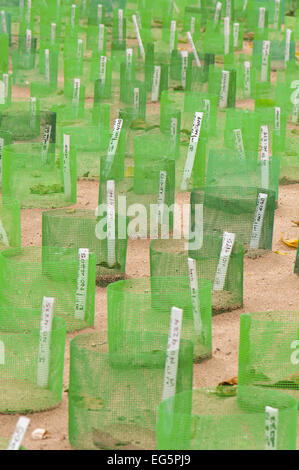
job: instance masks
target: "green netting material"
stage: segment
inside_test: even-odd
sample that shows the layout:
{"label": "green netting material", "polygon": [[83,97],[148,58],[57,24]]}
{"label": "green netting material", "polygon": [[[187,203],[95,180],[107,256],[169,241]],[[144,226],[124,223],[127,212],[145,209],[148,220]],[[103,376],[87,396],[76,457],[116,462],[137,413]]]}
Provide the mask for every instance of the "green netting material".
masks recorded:
{"label": "green netting material", "polygon": [[[150,270],[151,276],[159,277],[163,276],[170,277],[186,277],[189,275],[188,266],[188,257],[192,257],[196,260],[196,264],[198,280],[203,279],[208,279],[213,284],[215,277],[220,255],[222,243],[222,239],[215,236],[205,237],[201,249],[196,251],[188,251],[185,246],[188,242],[181,240],[153,240],[150,245]],[[230,258],[225,280],[224,288],[220,291],[212,290],[212,314],[216,314],[242,307],[243,303],[243,246],[235,242]]]}
{"label": "green netting material", "polygon": [[241,315],[238,382],[242,385],[253,385],[270,388],[279,389],[299,400],[298,362],[299,326],[299,312],[277,311]]}
{"label": "green netting material", "polygon": [[1,198],[0,201],[0,250],[5,249],[8,247],[16,247],[20,246],[21,242],[21,215],[20,204],[16,201],[5,198]]}
{"label": "green netting material", "polygon": [[42,301],[39,309],[14,308],[7,306],[1,302],[0,313],[1,376],[0,391],[0,413],[30,413],[50,409],[58,405],[62,398],[64,356],[66,333],[65,322],[59,318],[54,318],[50,338],[48,384],[44,387],[38,385],[38,377],[40,326]]}
{"label": "green netting material", "polygon": [[[163,385],[167,340],[168,336],[149,332],[138,333],[134,332],[128,333],[122,340],[117,349],[109,354],[106,334],[103,332],[76,336],[71,342],[70,380],[69,391],[69,437],[72,446],[79,449],[104,449],[131,450],[156,449],[155,427],[157,415],[157,406],[161,400]],[[192,366],[193,347],[190,341],[181,340],[180,345],[176,387],[177,392],[188,390],[192,388]]]}
{"label": "green netting material", "polygon": [[200,305],[200,311],[202,322],[202,332],[196,331],[194,324],[191,291],[189,277],[153,277],[149,278],[130,279],[111,284],[107,288],[108,302],[108,318],[109,346],[113,351],[127,331],[149,331],[167,334],[169,329],[170,315],[172,305],[183,309],[183,320],[181,338],[194,342],[194,359],[197,363],[211,355],[212,340],[211,333],[211,285],[209,281],[199,280],[199,292],[198,297]]}
{"label": "green netting material", "polygon": [[79,267],[78,250],[54,247],[25,247],[23,248],[11,248],[0,252],[0,304],[4,305],[11,309],[18,308],[31,308],[36,309],[40,307],[44,296],[55,298],[54,313],[65,320],[68,331],[78,330],[88,326],[93,326],[94,320],[95,296],[95,254],[89,253],[88,268],[85,283],[85,311],[83,316],[76,314],[77,292],[77,284],[79,276]]}
{"label": "green netting material", "polygon": [[277,450],[296,450],[297,410],[296,400],[276,391],[263,390],[253,387],[239,386],[237,396],[226,395],[219,387],[215,389],[196,389],[178,394],[160,403],[158,410],[157,439],[158,449],[199,450],[264,450],[266,446],[265,427],[266,416],[265,409],[266,405],[278,409],[277,444]]}

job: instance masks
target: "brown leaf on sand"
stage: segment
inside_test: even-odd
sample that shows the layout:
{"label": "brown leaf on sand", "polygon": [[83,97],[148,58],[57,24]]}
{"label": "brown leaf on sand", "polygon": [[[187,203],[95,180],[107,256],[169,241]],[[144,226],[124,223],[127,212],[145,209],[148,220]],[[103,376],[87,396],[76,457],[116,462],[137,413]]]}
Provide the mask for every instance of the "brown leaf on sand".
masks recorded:
{"label": "brown leaf on sand", "polygon": [[237,385],[238,381],[238,378],[237,377],[233,377],[233,378],[228,379],[218,384],[218,385],[223,386],[232,386]]}
{"label": "brown leaf on sand", "polygon": [[297,221],[291,220],[291,222],[298,226],[299,226],[299,221]]}

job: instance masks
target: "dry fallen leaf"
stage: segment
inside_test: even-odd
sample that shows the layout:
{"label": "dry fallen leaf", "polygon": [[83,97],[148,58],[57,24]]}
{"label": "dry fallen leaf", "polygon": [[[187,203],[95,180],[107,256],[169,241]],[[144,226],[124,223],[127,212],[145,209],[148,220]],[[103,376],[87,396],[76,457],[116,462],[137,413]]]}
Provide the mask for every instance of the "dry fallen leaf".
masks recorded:
{"label": "dry fallen leaf", "polygon": [[231,378],[226,380],[218,384],[218,385],[223,386],[232,386],[237,385],[238,381],[238,378],[237,377],[233,377]]}
{"label": "dry fallen leaf", "polygon": [[272,252],[274,253],[285,256],[286,254],[287,256],[287,253],[279,251],[280,250],[276,250]]}
{"label": "dry fallen leaf", "polygon": [[299,226],[299,221],[297,221],[291,220],[291,222],[298,226]]}
{"label": "dry fallen leaf", "polygon": [[281,238],[280,240],[287,246],[291,248],[295,248],[295,250],[298,246],[298,239],[284,239],[283,237],[283,233],[281,234]]}

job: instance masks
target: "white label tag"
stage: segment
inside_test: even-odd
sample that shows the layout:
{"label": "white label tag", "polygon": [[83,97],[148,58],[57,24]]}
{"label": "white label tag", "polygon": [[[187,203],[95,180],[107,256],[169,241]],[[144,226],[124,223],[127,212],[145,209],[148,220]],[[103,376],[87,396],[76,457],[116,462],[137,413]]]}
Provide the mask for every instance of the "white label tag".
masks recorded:
{"label": "white label tag", "polygon": [[239,23],[234,23],[233,26],[233,40],[234,48],[236,48],[238,47],[239,37]]}
{"label": "white label tag", "polygon": [[98,49],[99,51],[103,51],[104,49],[104,24],[99,24],[98,43]]}
{"label": "white label tag", "polygon": [[298,119],[299,111],[299,103],[295,103],[293,107],[292,116],[292,121],[293,123],[297,123]]}
{"label": "white label tag", "polygon": [[107,57],[105,56],[101,56],[100,59],[100,67],[99,76],[101,84],[102,85],[104,86],[106,81],[106,69]]}
{"label": "white label tag", "polygon": [[49,49],[45,49],[44,53],[45,55],[45,78],[48,84],[49,82],[50,84],[50,53]]}
{"label": "white label tag", "polygon": [[64,188],[64,192],[67,199],[71,198],[72,191],[71,184],[70,163],[70,135],[64,134],[63,137],[63,166]]}
{"label": "white label tag", "polygon": [[263,41],[262,51],[262,55],[261,74],[261,80],[262,82],[266,82],[268,79],[268,67],[269,63],[270,45],[270,41],[266,40],[268,41]]}
{"label": "white label tag", "polygon": [[224,53],[225,55],[229,54],[230,44],[229,45],[230,33],[230,19],[229,17],[225,17],[224,20]]}
{"label": "white label tag", "polygon": [[29,54],[31,50],[32,34],[32,33],[30,29],[27,29],[26,32],[26,50],[28,54]]}
{"label": "white label tag", "polygon": [[246,61],[244,63],[244,97],[249,98],[251,94],[251,79],[250,74],[251,70],[251,66],[250,62]]}
{"label": "white label tag", "polygon": [[5,85],[3,81],[0,81],[0,104],[5,104]]}
{"label": "white label tag", "polygon": [[74,3],[71,7],[71,25],[73,29],[75,26],[75,20],[76,10],[76,6]]}
{"label": "white label tag", "polygon": [[226,11],[225,16],[230,18],[231,16],[231,0],[226,0]]}
{"label": "white label tag", "polygon": [[182,66],[181,73],[181,83],[183,88],[185,89],[186,87],[186,76],[188,65],[188,52],[186,51],[181,51]]}
{"label": "white label tag", "polygon": [[73,87],[73,95],[72,102],[73,106],[79,107],[80,91],[80,80],[79,78],[75,78],[74,80]]}
{"label": "white label tag", "polygon": [[132,48],[128,48],[127,50],[126,48],[126,69],[128,80],[131,80],[132,78],[132,72],[133,54],[133,50]]}
{"label": "white label tag", "polygon": [[6,19],[5,11],[3,10],[1,11],[1,15],[2,29],[4,34],[8,34]]}
{"label": "white label tag", "polygon": [[54,45],[56,40],[56,23],[51,23],[51,45]]}
{"label": "white label tag", "polygon": [[243,7],[243,11],[246,11],[247,7],[248,0],[244,0]]}
{"label": "white label tag", "polygon": [[139,99],[140,97],[139,88],[134,88],[133,93],[134,91],[134,97],[133,95],[134,104],[133,102],[135,114],[136,115],[138,116],[139,112]]}
{"label": "white label tag", "polygon": [[176,21],[171,21],[170,36],[170,55],[174,49],[175,45],[175,41],[176,25]]}
{"label": "white label tag", "polygon": [[54,298],[43,297],[43,299],[41,320],[40,327],[39,350],[38,355],[37,380],[37,385],[44,388],[48,387],[49,374],[50,362],[50,355],[51,337],[52,325],[54,313]]}
{"label": "white label tag", "polygon": [[222,291],[224,287],[226,277],[229,263],[229,261],[235,240],[235,233],[224,232],[223,236],[222,245],[220,256],[216,271],[213,287],[213,291]]}
{"label": "white label tag", "polygon": [[102,22],[102,4],[98,4],[97,9],[97,15],[98,23],[101,24]]}
{"label": "white label tag", "polygon": [[277,450],[278,427],[278,416],[279,412],[278,409],[270,407],[271,406],[266,406],[265,409],[265,450]]}
{"label": "white label tag", "polygon": [[195,31],[195,17],[191,17],[190,24],[190,33],[193,35]]}
{"label": "white label tag", "polygon": [[161,70],[161,66],[154,66],[153,79],[152,86],[151,101],[153,102],[157,102],[159,99],[160,82]]}
{"label": "white label tag", "polygon": [[30,422],[30,419],[26,417],[21,416],[18,420],[15,430],[10,440],[8,445],[7,450],[19,450],[28,427]]}
{"label": "white label tag", "polygon": [[136,34],[139,47],[141,58],[142,56],[143,63],[145,60],[145,53],[142,41],[140,34],[139,29],[137,22],[136,15],[132,15],[132,19],[135,27]]}
{"label": "white label tag", "polygon": [[178,123],[177,118],[173,117],[171,117],[170,124],[170,144],[171,152],[174,152],[176,147],[177,137],[177,129]]}
{"label": "white label tag", "polygon": [[7,235],[7,234],[4,227],[2,222],[0,218],[0,243],[5,244],[3,245],[9,246],[9,241]]}
{"label": "white label tag", "polygon": [[46,124],[44,132],[43,142],[42,149],[42,159],[43,163],[46,163],[47,159],[48,151],[50,140],[52,127],[50,124]]}
{"label": "white label tag", "polygon": [[194,329],[197,335],[201,335],[202,331],[202,322],[200,308],[200,304],[198,284],[197,274],[196,267],[196,260],[192,258],[188,258],[188,264],[190,284],[192,304]]}
{"label": "white label tag", "polygon": [[269,187],[269,130],[267,125],[263,125],[260,129],[260,145],[261,167],[261,184],[263,188],[268,189]]}
{"label": "white label tag", "polygon": [[83,41],[82,39],[78,39],[77,48],[77,60],[81,60],[81,59],[83,55]]}
{"label": "white label tag", "polygon": [[221,85],[220,89],[219,100],[219,108],[221,108],[222,109],[227,107],[228,95],[229,88],[230,72],[228,71],[223,70],[222,73]]}
{"label": "white label tag", "polygon": [[288,61],[289,63],[290,57],[290,47],[291,37],[292,31],[289,29],[287,29],[286,32],[285,53],[285,63],[286,65]]}
{"label": "white label tag", "polygon": [[31,0],[27,0],[27,18],[26,16],[27,23],[29,23],[31,18]]}
{"label": "white label tag", "polygon": [[163,211],[165,199],[166,181],[167,176],[167,172],[165,171],[160,171],[159,185],[158,200],[158,223],[164,224],[163,223]]}
{"label": "white label tag", "polygon": [[108,180],[107,183],[107,233],[108,255],[108,266],[112,267],[116,263],[115,250],[115,182],[112,180]]}
{"label": "white label tag", "polygon": [[203,104],[204,102],[204,108],[205,124],[206,124],[208,128],[209,126],[210,114],[210,110],[211,106],[210,101],[209,99],[204,99]]}
{"label": "white label tag", "polygon": [[167,350],[164,377],[163,391],[162,396],[162,400],[165,400],[175,395],[176,391],[176,383],[177,373],[179,354],[180,340],[182,321],[183,310],[176,307],[172,307],[171,311],[170,326],[169,330]]}
{"label": "white label tag", "polygon": [[241,159],[245,159],[246,158],[244,146],[243,142],[242,131],[241,129],[234,129],[233,132],[234,133],[235,147],[238,154]]}
{"label": "white label tag", "polygon": [[265,27],[265,7],[260,7],[259,10],[258,27],[260,29],[264,29]]}
{"label": "white label tag", "polygon": [[222,4],[221,2],[217,2],[214,16],[214,23],[215,25],[218,24],[220,16],[220,13],[222,8]]}
{"label": "white label tag", "polygon": [[280,133],[281,123],[281,112],[280,107],[275,107],[275,111],[274,126],[274,130],[278,133]]}
{"label": "white label tag", "polygon": [[118,11],[118,36],[119,42],[120,44],[123,40],[123,11],[124,10],[120,9]]}
{"label": "white label tag", "polygon": [[274,28],[277,29],[279,28],[279,24],[280,8],[280,0],[275,0],[275,4],[274,19]]}
{"label": "white label tag", "polygon": [[255,213],[250,243],[250,248],[253,249],[258,249],[259,247],[261,233],[262,229],[263,221],[268,195],[263,193],[259,193]]}
{"label": "white label tag", "polygon": [[116,152],[120,135],[123,123],[123,119],[117,119],[114,121],[114,125],[112,135],[109,144],[107,155],[106,164],[106,168],[105,170],[106,176],[108,175],[112,166],[114,160],[114,156]]}
{"label": "white label tag", "polygon": [[5,94],[4,93],[5,99],[5,103],[8,98],[9,94],[9,75],[5,73],[4,72],[2,77],[3,81],[5,90],[4,92]]}
{"label": "white label tag", "polygon": [[75,318],[80,320],[84,320],[85,316],[87,291],[88,283],[88,275],[89,253],[89,249],[80,248],[78,253],[79,263],[77,282],[76,296],[75,307],[75,315],[74,313]]}
{"label": "white label tag", "polygon": [[197,67],[201,67],[201,63],[198,56],[193,40],[192,36],[190,32],[187,32],[187,34],[188,40],[191,46],[192,52],[194,56],[194,57]]}
{"label": "white label tag", "polygon": [[183,176],[181,187],[182,190],[186,190],[191,176],[197,148],[201,127],[203,116],[203,112],[195,112],[195,115],[192,128],[188,150]]}
{"label": "white label tag", "polygon": [[35,128],[36,124],[36,118],[37,108],[36,97],[31,97],[30,100],[30,126],[31,128]]}

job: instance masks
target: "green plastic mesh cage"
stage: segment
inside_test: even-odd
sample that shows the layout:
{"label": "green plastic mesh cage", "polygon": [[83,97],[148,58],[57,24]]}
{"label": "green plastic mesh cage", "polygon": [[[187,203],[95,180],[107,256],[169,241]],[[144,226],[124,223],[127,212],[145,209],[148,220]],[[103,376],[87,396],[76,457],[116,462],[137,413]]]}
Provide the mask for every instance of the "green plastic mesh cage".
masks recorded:
{"label": "green plastic mesh cage", "polygon": [[240,187],[220,187],[215,185],[206,187],[204,192],[199,190],[192,190],[191,195],[191,229],[194,234],[195,218],[195,207],[203,203],[203,233],[207,236],[213,234],[222,237],[224,231],[235,234],[237,242],[244,244],[244,252],[247,256],[255,258],[272,249],[272,241],[274,217],[275,205],[275,192],[261,188],[252,188],[244,186]]}
{"label": "green plastic mesh cage", "polygon": [[42,302],[40,302],[40,315],[38,309],[27,309],[20,306],[13,308],[7,306],[1,302],[0,313],[1,328],[0,333],[0,367],[1,373],[0,396],[0,412],[8,414],[37,412],[50,409],[58,405],[62,398],[63,375],[66,332],[65,322],[59,318],[53,318],[51,332],[42,331],[41,322]]}
{"label": "green plastic mesh cage", "polygon": [[17,144],[5,146],[3,152],[2,181],[2,192],[4,196],[11,197],[15,197],[20,203],[22,207],[36,207],[47,208],[71,205],[76,203],[77,193],[76,152],[74,148],[70,144],[70,138],[65,143],[63,150],[57,159],[52,147],[50,147],[49,141],[41,144],[36,143],[30,144]]}
{"label": "green plastic mesh cage", "polygon": [[294,268],[294,272],[297,274],[299,274],[299,246],[297,249],[296,255]]}
{"label": "green plastic mesh cage", "polygon": [[21,243],[21,215],[20,204],[16,201],[5,198],[0,198],[0,251],[9,247],[19,247]]}
{"label": "green plastic mesh cage", "polygon": [[278,389],[294,397],[298,400],[299,394],[298,363],[299,365],[298,352],[299,339],[298,334],[299,330],[298,323],[299,316],[298,312],[279,311],[269,312],[241,314],[240,334],[238,382],[241,384]]}
{"label": "green plastic mesh cage", "polygon": [[[157,416],[157,406],[161,400],[163,388],[166,355],[167,335],[148,332],[139,333],[135,332],[128,332],[114,352],[109,351],[106,333],[102,332],[90,334],[79,335],[71,341],[70,379],[69,392],[69,438],[72,446],[79,449],[139,450],[156,448],[156,439],[155,428]],[[188,390],[192,388],[193,366],[192,362],[193,350],[192,342],[181,340],[178,359],[178,364],[175,387],[177,392]]]}
{"label": "green plastic mesh cage", "polygon": [[[147,277],[136,279],[130,279],[111,284],[107,288],[108,302],[108,320],[109,342],[110,348],[115,348],[123,335],[128,331],[149,331],[167,334],[169,327],[171,309],[173,305],[183,310],[183,320],[181,338],[194,342],[194,361],[199,362],[206,358],[211,356],[212,339],[211,334],[211,285],[209,281],[199,279],[197,292],[192,296],[189,277]],[[198,302],[194,308],[193,302]]]}
{"label": "green plastic mesh cage", "polygon": [[195,259],[198,280],[206,279],[212,282],[212,312],[214,315],[242,307],[243,303],[243,246],[236,242],[234,243],[225,275],[223,287],[219,290],[214,285],[218,266],[221,259],[222,238],[215,236],[204,237],[202,247],[198,250],[188,250],[188,242],[181,240],[153,240],[150,245],[150,268],[151,276],[158,277],[189,277],[188,257]]}
{"label": "green plastic mesh cage", "polygon": [[[109,258],[108,237],[101,239],[97,237],[96,232],[97,224],[99,220],[94,211],[79,209],[61,209],[51,211],[43,212],[42,219],[42,245],[55,247],[64,246],[68,248],[74,248],[78,250],[81,247],[86,247],[95,254],[96,264],[96,283],[103,286],[125,277],[127,246],[127,219],[116,214],[115,221],[115,234],[114,247],[115,263],[109,264]],[[122,220],[124,223],[123,238],[118,232],[118,227],[122,225]]]}
{"label": "green plastic mesh cage", "polygon": [[261,390],[256,387],[244,386],[239,386],[237,396],[233,396],[237,391],[227,386],[225,391],[218,386],[216,389],[195,389],[178,394],[160,403],[158,410],[157,439],[158,449],[199,450],[263,450],[267,449],[296,450],[297,418],[297,401],[279,392],[270,390]]}
{"label": "green plastic mesh cage", "polygon": [[85,256],[86,261],[76,248],[70,249],[55,247],[26,247],[22,248],[12,248],[2,251],[0,255],[0,302],[8,308],[13,309],[18,307],[26,309],[31,308],[35,309],[40,307],[43,296],[55,297],[55,314],[64,319],[67,326],[67,331],[78,330],[88,326],[93,326],[94,320],[95,296],[95,256],[92,252]]}

